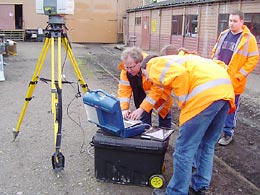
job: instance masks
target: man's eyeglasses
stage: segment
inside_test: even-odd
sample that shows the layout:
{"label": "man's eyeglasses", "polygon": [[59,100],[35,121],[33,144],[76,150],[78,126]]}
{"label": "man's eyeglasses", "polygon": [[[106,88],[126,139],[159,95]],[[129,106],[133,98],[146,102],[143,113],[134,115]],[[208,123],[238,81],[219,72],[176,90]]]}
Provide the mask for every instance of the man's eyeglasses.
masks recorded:
{"label": "man's eyeglasses", "polygon": [[124,64],[125,69],[130,70],[132,70],[136,67],[137,63],[136,64],[132,66],[128,66],[128,67],[125,65]]}

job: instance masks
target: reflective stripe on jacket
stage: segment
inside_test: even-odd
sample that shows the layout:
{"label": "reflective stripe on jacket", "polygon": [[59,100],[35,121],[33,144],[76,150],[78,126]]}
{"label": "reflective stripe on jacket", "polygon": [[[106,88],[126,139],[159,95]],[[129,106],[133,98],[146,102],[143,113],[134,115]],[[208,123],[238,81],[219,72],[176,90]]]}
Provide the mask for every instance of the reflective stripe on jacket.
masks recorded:
{"label": "reflective stripe on jacket", "polygon": [[[255,38],[251,33],[249,29],[245,26],[243,26],[243,31],[240,37],[237,42],[237,46],[228,65],[228,74],[230,75],[232,83],[234,88],[235,94],[242,94],[244,90],[246,83],[246,77],[253,71],[257,64],[259,59],[259,53],[257,43]],[[228,29],[221,33],[217,41],[217,42],[212,51],[212,58],[217,60],[221,49],[221,47],[227,35],[230,30]]]}
{"label": "reflective stripe on jacket", "polygon": [[173,89],[173,92],[177,98],[178,104],[181,109],[179,124],[181,125],[198,114],[200,113],[216,100],[226,100],[230,102],[231,107],[230,112],[234,111],[235,107],[234,102],[234,91],[228,74],[225,69],[218,65],[212,60],[193,55],[188,55],[180,56],[175,55],[171,56],[163,56],[150,60],[147,66],[150,79],[154,83],[150,91],[157,90],[154,86],[164,86]]}
{"label": "reflective stripe on jacket", "polygon": [[[163,119],[169,112],[173,103],[173,99],[171,96],[171,89],[160,87],[154,92],[155,91],[150,91],[152,85],[151,81],[146,79],[146,78],[142,73],[142,82],[143,88],[146,94],[146,97],[141,104],[140,107],[149,113],[154,107],[158,112]],[[118,97],[120,101],[120,105],[122,110],[128,110],[130,107],[130,100],[132,96],[132,89],[130,85],[130,83],[127,77],[127,72],[122,63],[121,61],[118,68],[121,69],[120,80],[119,84],[118,85]]]}

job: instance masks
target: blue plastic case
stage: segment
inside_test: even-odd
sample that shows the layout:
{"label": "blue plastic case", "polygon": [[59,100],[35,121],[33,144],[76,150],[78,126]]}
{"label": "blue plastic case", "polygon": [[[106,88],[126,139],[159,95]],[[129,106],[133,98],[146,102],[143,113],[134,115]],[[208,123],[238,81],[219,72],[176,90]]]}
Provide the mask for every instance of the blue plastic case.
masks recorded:
{"label": "blue plastic case", "polygon": [[140,124],[127,128],[124,127],[122,112],[120,107],[120,103],[119,99],[108,94],[104,91],[100,89],[98,90],[91,90],[86,93],[83,98],[83,100],[87,114],[88,118],[88,121],[95,124],[103,130],[104,130],[117,136],[119,136],[125,138],[135,136],[140,134],[144,131],[147,126],[147,124]]}

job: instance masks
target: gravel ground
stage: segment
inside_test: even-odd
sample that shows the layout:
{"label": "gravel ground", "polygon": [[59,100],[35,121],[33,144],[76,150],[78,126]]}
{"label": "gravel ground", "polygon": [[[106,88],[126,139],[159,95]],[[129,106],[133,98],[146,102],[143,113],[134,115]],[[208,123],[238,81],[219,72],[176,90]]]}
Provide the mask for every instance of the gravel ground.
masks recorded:
{"label": "gravel ground", "polygon": [[[151,194],[152,190],[150,187],[123,185],[114,184],[96,181],[94,170],[94,148],[89,144],[97,129],[95,125],[88,123],[82,101],[82,97],[76,98],[77,90],[77,79],[68,59],[62,58],[64,65],[63,72],[67,80],[74,83],[63,85],[63,107],[62,152],[65,157],[65,169],[58,177],[53,171],[51,163],[51,157],[54,152],[53,125],[53,117],[50,113],[51,107],[50,83],[38,82],[34,92],[34,98],[30,103],[22,122],[19,135],[14,143],[12,131],[16,126],[24,102],[24,98],[37,61],[41,52],[42,43],[30,42],[18,42],[17,47],[17,55],[7,57],[3,60],[9,64],[5,68],[6,81],[0,83],[1,88],[0,92],[1,96],[0,107],[1,120],[0,127],[1,132],[0,143],[0,195],[79,195],[83,194],[96,195],[126,195],[131,194],[142,195]],[[227,149],[217,147],[216,153],[213,179],[208,194],[231,195],[247,195],[260,194],[259,162],[260,158],[259,149],[260,144],[259,137],[259,89],[258,85],[260,80],[258,74],[250,75],[246,92],[243,96],[242,115],[239,124],[242,128],[234,143]],[[90,89],[102,89],[116,96],[119,71],[115,71],[121,52],[112,45],[86,44],[72,44],[73,51],[84,78]],[[167,184],[172,172],[172,153],[174,149],[174,141],[178,133],[177,129],[171,139],[165,158],[165,168],[164,176]],[[50,58],[48,54],[39,77],[50,78]],[[244,131],[252,137],[246,137],[250,142],[242,142],[246,150],[240,150],[240,137],[244,137]],[[228,152],[234,153],[230,158]]]}

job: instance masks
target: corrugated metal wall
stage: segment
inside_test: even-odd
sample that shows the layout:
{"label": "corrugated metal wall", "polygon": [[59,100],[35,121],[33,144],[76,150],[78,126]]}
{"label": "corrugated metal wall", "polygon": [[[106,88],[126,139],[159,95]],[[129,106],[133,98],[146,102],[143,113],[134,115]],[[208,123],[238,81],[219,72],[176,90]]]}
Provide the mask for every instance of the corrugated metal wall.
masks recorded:
{"label": "corrugated metal wall", "polygon": [[160,41],[160,37],[161,21],[159,13],[158,15],[158,10],[152,10],[151,15],[151,40],[150,44],[151,50],[155,51],[159,51],[160,50],[159,39]]}
{"label": "corrugated metal wall", "polygon": [[171,41],[171,27],[172,13],[172,9],[166,9],[164,10],[158,10],[158,16],[160,13],[161,17],[161,21],[160,36],[159,42],[160,48],[161,48],[170,43]]}
{"label": "corrugated metal wall", "polygon": [[217,6],[205,5],[207,6],[202,6],[200,10],[200,24],[199,33],[198,52],[199,54],[209,58],[211,57],[211,53],[208,52],[211,51],[214,46],[216,42],[216,37],[218,36],[217,31],[218,31],[216,17],[218,14],[218,8]]}

